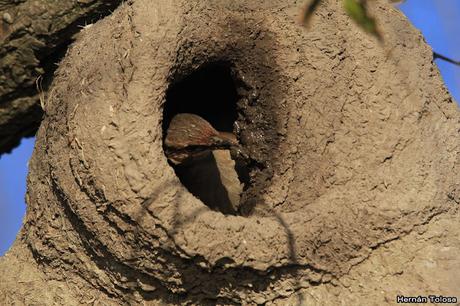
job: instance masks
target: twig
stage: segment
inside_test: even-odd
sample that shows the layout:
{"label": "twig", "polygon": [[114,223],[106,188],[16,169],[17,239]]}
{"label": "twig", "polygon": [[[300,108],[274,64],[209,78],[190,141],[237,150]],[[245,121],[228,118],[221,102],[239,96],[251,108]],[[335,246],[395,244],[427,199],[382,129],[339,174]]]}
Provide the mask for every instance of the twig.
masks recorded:
{"label": "twig", "polygon": [[460,66],[460,61],[456,61],[452,59],[440,54],[436,52],[433,52],[433,59],[440,59],[446,61],[455,65]]}
{"label": "twig", "polygon": [[307,5],[306,5],[300,18],[300,23],[305,26],[308,26],[310,20],[314,12],[317,8],[321,2],[323,0],[313,0]]}
{"label": "twig", "polygon": [[36,86],[37,93],[38,91],[39,97],[40,105],[43,111],[45,111],[45,96],[44,91],[42,85],[43,78],[42,75],[40,75],[36,78],[35,82]]}

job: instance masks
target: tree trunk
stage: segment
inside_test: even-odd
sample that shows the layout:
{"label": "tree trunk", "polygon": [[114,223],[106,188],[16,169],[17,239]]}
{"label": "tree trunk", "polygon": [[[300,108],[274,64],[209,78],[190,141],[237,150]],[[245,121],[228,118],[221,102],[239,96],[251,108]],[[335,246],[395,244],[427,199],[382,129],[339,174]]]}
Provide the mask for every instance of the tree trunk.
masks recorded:
{"label": "tree trunk", "polygon": [[75,1],[19,0],[13,1],[0,1],[0,154],[9,151],[17,145],[22,137],[34,135],[39,125],[43,113],[40,107],[38,88],[41,92],[43,100],[58,62],[65,53],[66,49],[82,26],[89,24],[109,13],[122,1],[118,0],[81,0]]}
{"label": "tree trunk", "polygon": [[[302,6],[296,0],[246,1],[137,0],[123,4],[113,15],[83,30],[58,68],[44,108],[46,115],[37,135],[36,147],[30,165],[27,199],[28,208],[24,226],[14,246],[0,262],[0,298],[8,303],[76,305],[81,303],[112,304],[215,304],[318,305],[394,303],[397,295],[412,296],[434,294],[458,296],[460,274],[458,226],[460,195],[459,148],[460,113],[447,92],[432,61],[432,53],[421,36],[400,13],[383,0],[372,6],[384,37],[384,46],[360,31],[343,12],[340,1],[327,1],[316,13],[308,31],[295,23]],[[243,163],[239,178],[244,185],[237,215],[226,215],[205,193],[220,175],[199,177],[202,187],[192,190],[184,175],[185,170],[169,162],[163,151],[163,141],[170,122],[177,113],[194,113],[209,122],[216,130],[235,134],[241,146]]]}

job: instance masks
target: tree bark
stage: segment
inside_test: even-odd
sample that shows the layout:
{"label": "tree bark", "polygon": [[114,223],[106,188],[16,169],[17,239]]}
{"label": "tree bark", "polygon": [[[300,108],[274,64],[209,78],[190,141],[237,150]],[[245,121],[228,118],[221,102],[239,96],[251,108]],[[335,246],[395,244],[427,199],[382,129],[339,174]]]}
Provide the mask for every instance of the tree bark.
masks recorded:
{"label": "tree bark", "polygon": [[[296,0],[246,1],[135,0],[122,5],[109,17],[82,31],[59,66],[44,107],[45,117],[37,135],[36,149],[30,163],[27,198],[28,208],[24,225],[13,248],[0,261],[0,299],[7,303],[75,305],[85,303],[104,304],[286,305],[393,304],[397,295],[412,296],[433,294],[457,297],[460,273],[458,228],[460,195],[460,111],[447,92],[432,59],[432,51],[402,14],[384,1],[371,2],[385,40],[384,45],[359,31],[343,12],[340,1],[328,1],[316,12],[308,31],[295,23],[302,6]],[[247,157],[245,185],[237,215],[225,215],[201,195],[190,190],[179,169],[168,162],[163,149],[165,129],[177,113],[195,113],[210,123],[215,129],[236,135]],[[209,186],[211,177],[199,178]]]}
{"label": "tree bark", "polygon": [[[0,154],[7,152],[17,145],[22,137],[34,135],[39,125],[43,113],[40,106],[40,94],[45,100],[46,92],[58,63],[77,32],[86,24],[90,24],[109,13],[122,1],[118,0],[81,0],[77,1],[17,0],[15,1],[0,1]],[[44,91],[39,94],[38,89]]]}

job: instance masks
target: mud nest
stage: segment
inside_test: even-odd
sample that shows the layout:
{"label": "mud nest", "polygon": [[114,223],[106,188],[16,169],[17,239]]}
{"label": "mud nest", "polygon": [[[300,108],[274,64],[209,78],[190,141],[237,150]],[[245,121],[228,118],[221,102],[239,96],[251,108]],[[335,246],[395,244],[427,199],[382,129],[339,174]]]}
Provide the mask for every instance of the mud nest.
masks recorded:
{"label": "mud nest", "polygon": [[[301,289],[335,282],[387,242],[404,236],[434,217],[451,212],[458,202],[458,163],[458,112],[445,90],[439,77],[423,78],[419,75],[432,75],[431,51],[401,15],[382,2],[379,15],[386,41],[392,48],[391,57],[372,37],[364,36],[350,22],[334,0],[319,9],[315,25],[308,32],[294,22],[300,8],[295,1],[210,1],[138,1],[124,5],[111,16],[83,31],[78,42],[72,46],[56,74],[51,96],[45,107],[46,116],[37,136],[37,148],[32,159],[29,179],[28,212],[22,236],[37,260],[50,268],[59,267],[112,297],[136,302],[159,300],[169,303],[279,303]],[[177,167],[170,165],[164,151],[165,133],[173,117],[180,113],[193,113],[205,119],[217,130],[234,133],[250,159],[241,199],[242,207],[236,214],[224,214],[192,192]],[[408,68],[398,66],[402,60]]]}

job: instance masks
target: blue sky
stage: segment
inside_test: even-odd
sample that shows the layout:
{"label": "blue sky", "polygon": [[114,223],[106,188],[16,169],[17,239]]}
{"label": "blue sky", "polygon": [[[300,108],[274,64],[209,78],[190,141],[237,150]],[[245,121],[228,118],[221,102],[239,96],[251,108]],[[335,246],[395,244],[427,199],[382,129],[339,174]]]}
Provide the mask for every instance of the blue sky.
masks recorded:
{"label": "blue sky", "polygon": [[[434,51],[455,60],[460,60],[460,37],[459,33],[460,27],[460,0],[409,0],[398,6],[410,20],[423,34],[426,40]],[[438,66],[449,91],[458,103],[460,100],[460,66],[456,66],[441,60],[435,60]]]}
{"label": "blue sky", "polygon": [[5,154],[0,156],[0,255],[3,255],[13,242],[20,228],[25,211],[25,202],[24,202],[26,187],[26,178],[28,170],[28,161],[31,155],[33,149],[35,138],[22,139],[21,145],[10,154]]}
{"label": "blue sky", "polygon": [[[20,146],[11,153],[0,156],[0,256],[6,252],[13,242],[20,228],[25,211],[25,205],[24,200],[26,187],[27,164],[32,152],[35,138],[29,138],[22,141]],[[457,31],[460,27],[460,0],[408,0],[399,6],[400,8],[417,28],[421,30],[428,42],[436,52],[456,60],[460,60],[460,36]],[[460,101],[460,67],[438,60],[436,62],[441,71],[442,76],[449,90],[456,101]]]}

